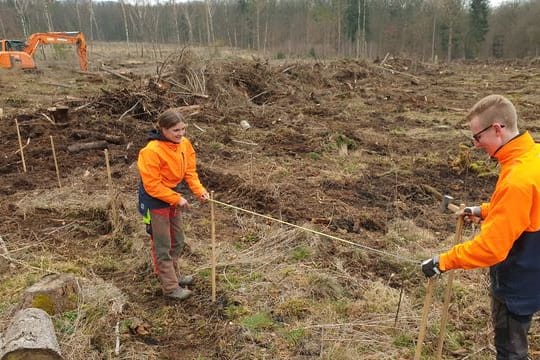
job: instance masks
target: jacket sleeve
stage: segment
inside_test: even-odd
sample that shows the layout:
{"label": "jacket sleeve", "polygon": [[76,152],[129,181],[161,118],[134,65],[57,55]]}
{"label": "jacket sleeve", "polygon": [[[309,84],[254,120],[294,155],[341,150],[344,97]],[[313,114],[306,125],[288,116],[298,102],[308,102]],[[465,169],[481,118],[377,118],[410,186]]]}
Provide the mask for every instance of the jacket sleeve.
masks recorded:
{"label": "jacket sleeve", "polygon": [[483,203],[480,205],[481,211],[481,218],[484,219],[487,217],[487,216],[489,212],[490,204],[489,202],[487,203]]}
{"label": "jacket sleeve", "polygon": [[160,160],[158,154],[147,148],[143,148],[139,153],[138,161],[137,163],[143,186],[146,192],[151,196],[172,205],[177,205],[180,201],[181,197],[178,193],[164,185],[161,178],[160,167]]}
{"label": "jacket sleeve", "polygon": [[530,211],[533,199],[526,185],[515,184],[503,186],[496,190],[488,207],[482,206],[482,214],[487,214],[482,226],[481,233],[471,240],[455,246],[447,252],[440,255],[439,266],[444,271],[457,268],[468,269],[492,266],[506,259],[514,243],[528,227],[530,223]]}
{"label": "jacket sleeve", "polygon": [[203,185],[201,183],[197,172],[196,165],[196,154],[194,149],[190,141],[186,138],[186,168],[184,178],[190,189],[197,197],[201,197],[205,193],[207,192]]}

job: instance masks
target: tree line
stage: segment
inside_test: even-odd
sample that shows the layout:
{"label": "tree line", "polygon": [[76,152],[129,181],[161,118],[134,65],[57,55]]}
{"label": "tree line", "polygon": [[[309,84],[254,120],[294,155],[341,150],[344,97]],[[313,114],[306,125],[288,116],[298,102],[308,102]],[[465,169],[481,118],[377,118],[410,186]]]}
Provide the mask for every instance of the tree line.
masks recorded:
{"label": "tree line", "polygon": [[482,58],[518,58],[539,56],[540,46],[540,0],[509,1],[495,8],[490,7],[489,0],[207,0],[184,2],[171,0],[163,1],[137,0],[133,1],[51,0],[0,0],[0,34],[2,38],[23,39],[36,32],[53,31],[83,31],[89,41],[125,41],[134,55],[145,50],[142,43],[214,46],[227,46],[232,48],[258,50],[270,57],[284,57],[309,56],[319,58],[337,57],[382,58],[387,54],[406,56],[424,61]]}

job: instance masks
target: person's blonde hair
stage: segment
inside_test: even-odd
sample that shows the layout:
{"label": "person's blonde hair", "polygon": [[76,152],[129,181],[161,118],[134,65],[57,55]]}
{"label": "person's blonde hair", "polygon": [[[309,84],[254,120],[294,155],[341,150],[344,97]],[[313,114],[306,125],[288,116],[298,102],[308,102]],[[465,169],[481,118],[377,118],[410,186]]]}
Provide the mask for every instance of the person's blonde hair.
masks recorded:
{"label": "person's blonde hair", "polygon": [[157,129],[169,129],[181,122],[185,122],[184,117],[181,113],[177,108],[170,108],[159,115],[156,121]]}
{"label": "person's blonde hair", "polygon": [[473,118],[478,117],[482,127],[486,127],[496,122],[503,124],[510,130],[517,130],[517,112],[512,102],[502,95],[493,94],[485,97],[480,100],[471,108],[466,116],[466,119],[469,123]]}

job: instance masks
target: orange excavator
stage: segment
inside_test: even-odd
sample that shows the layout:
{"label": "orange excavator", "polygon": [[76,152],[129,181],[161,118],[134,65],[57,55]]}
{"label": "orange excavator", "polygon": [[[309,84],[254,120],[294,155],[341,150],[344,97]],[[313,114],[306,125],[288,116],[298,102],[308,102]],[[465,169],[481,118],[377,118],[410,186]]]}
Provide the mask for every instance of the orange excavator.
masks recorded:
{"label": "orange excavator", "polygon": [[87,64],[86,43],[85,38],[82,32],[46,32],[42,33],[34,33],[26,41],[16,40],[0,40],[0,68],[5,68],[9,69],[15,67],[23,69],[35,69],[36,65],[34,61],[34,56],[39,45],[44,44],[75,44],[77,47],[77,51],[80,67],[82,71],[87,71],[88,62]]}

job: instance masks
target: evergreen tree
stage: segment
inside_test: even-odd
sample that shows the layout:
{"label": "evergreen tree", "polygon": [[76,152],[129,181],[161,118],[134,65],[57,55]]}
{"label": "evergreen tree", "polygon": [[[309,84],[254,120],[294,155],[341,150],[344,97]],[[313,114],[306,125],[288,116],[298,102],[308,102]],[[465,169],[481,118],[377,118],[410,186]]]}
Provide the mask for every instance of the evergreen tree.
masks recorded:
{"label": "evergreen tree", "polygon": [[479,44],[483,42],[489,29],[488,19],[489,7],[488,0],[471,0],[469,12],[469,36],[467,49],[466,53],[467,57],[472,57],[477,56]]}
{"label": "evergreen tree", "polygon": [[[368,8],[365,2],[368,0],[347,0],[347,6],[345,10],[344,23],[345,33],[348,39],[352,42],[356,41],[357,33],[361,33],[363,28],[368,32],[369,27],[369,23]],[[363,14],[364,8],[366,13],[367,14]]]}

